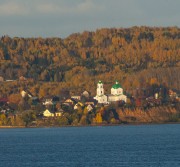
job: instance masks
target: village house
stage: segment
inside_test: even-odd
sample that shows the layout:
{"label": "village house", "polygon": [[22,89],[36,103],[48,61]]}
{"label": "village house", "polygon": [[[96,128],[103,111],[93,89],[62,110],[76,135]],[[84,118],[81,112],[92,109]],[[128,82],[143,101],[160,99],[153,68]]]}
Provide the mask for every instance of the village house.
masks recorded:
{"label": "village house", "polygon": [[87,91],[82,91],[84,92],[80,95],[72,95],[71,98],[75,99],[80,101],[81,100],[84,98],[88,99],[90,97],[90,93]]}
{"label": "village house", "polygon": [[26,90],[22,90],[21,93],[21,95],[24,99],[26,96],[26,95],[31,98],[32,97],[34,96],[30,93],[30,92]]}
{"label": "village house", "polygon": [[178,96],[176,92],[172,89],[171,90],[170,88],[169,93],[170,98],[177,98]]}
{"label": "village house", "polygon": [[74,106],[74,110],[78,109],[79,105],[81,107],[85,106],[80,102],[76,103]]}
{"label": "village house", "polygon": [[63,112],[59,111],[55,112],[55,117],[61,117]]}
{"label": "village house", "polygon": [[89,104],[94,106],[97,105],[98,101],[92,98],[90,98],[86,100],[85,105],[89,105]]}
{"label": "village house", "polygon": [[89,103],[86,107],[88,111],[89,112],[90,112],[94,109],[94,105],[90,104]]}
{"label": "village house", "polygon": [[70,98],[68,99],[66,99],[63,103],[64,105],[71,106],[75,105],[78,101],[75,100],[77,99]]}
{"label": "village house", "polygon": [[55,114],[50,111],[51,110],[46,109],[43,113],[43,116],[46,117],[54,117]]}
{"label": "village house", "polygon": [[72,98],[70,99],[75,99],[80,101],[81,100],[81,96],[75,95],[70,97]]}
{"label": "village house", "polygon": [[44,97],[43,101],[43,105],[47,106],[48,105],[53,105],[57,103],[58,101],[59,103],[59,97],[55,96],[48,96]]}
{"label": "village house", "polygon": [[160,98],[156,98],[152,96],[151,96],[147,98],[146,97],[146,101],[148,105],[152,107],[155,106],[161,105],[161,99]]}
{"label": "village house", "polygon": [[9,106],[8,104],[4,104],[3,106],[0,106],[0,113],[9,114],[14,112],[14,109]]}
{"label": "village house", "polygon": [[53,112],[49,109],[47,109],[43,112],[43,116],[46,117],[61,117],[63,113],[63,110]]}
{"label": "village house", "polygon": [[43,105],[47,106],[48,105],[53,105],[53,101],[52,97],[47,97],[43,99]]}

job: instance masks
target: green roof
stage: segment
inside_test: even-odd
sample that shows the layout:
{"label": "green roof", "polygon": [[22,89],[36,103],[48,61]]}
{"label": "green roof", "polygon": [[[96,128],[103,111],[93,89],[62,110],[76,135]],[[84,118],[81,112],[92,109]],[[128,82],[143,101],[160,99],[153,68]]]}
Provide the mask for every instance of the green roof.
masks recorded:
{"label": "green roof", "polygon": [[103,82],[101,81],[99,81],[98,84],[103,84]]}
{"label": "green roof", "polygon": [[122,87],[119,83],[117,80],[116,83],[111,87],[115,89],[122,88]]}

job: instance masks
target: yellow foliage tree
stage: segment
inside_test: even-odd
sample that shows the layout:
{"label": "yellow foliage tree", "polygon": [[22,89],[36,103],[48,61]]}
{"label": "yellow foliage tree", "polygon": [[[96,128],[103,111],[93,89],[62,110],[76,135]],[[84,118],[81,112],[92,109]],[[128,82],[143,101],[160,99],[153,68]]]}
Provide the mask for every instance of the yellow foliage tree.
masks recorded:
{"label": "yellow foliage tree", "polygon": [[102,122],[102,117],[101,113],[97,113],[95,119],[95,123],[101,124]]}

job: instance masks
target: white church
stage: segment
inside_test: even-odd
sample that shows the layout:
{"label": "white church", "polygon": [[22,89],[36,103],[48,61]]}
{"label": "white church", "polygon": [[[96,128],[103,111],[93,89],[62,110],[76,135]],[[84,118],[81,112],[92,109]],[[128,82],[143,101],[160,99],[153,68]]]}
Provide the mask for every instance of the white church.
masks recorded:
{"label": "white church", "polygon": [[110,95],[106,95],[104,94],[104,90],[102,81],[99,81],[97,85],[97,95],[93,98],[95,99],[99,102],[97,103],[103,103],[105,104],[118,101],[122,101],[126,102],[127,100],[127,95],[126,97],[123,93],[123,90],[121,86],[117,80],[116,83],[112,86],[111,90],[111,94]]}

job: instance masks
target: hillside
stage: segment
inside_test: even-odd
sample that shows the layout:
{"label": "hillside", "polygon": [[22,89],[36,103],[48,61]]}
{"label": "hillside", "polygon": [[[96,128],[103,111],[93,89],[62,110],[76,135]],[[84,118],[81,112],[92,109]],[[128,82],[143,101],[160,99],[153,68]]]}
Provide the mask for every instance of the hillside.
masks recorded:
{"label": "hillside", "polygon": [[[64,39],[56,38],[23,38],[3,36],[0,39],[0,76],[7,80],[17,80],[21,76],[34,79],[34,83],[31,82],[28,86],[35,95],[41,88],[50,94],[54,94],[62,88],[67,88],[73,91],[81,91],[85,89],[90,91],[95,95],[96,84],[98,80],[103,80],[107,85],[105,88],[107,91],[115,80],[119,80],[123,87],[127,90],[140,87],[143,87],[148,84],[165,84],[170,88],[180,90],[180,28],[176,27],[159,28],[157,27],[134,27],[130,28],[99,29],[94,32],[84,32],[81,34],[73,34]],[[1,96],[5,96],[13,91],[15,94],[23,85],[18,83],[8,84],[3,84],[0,89]]]}

